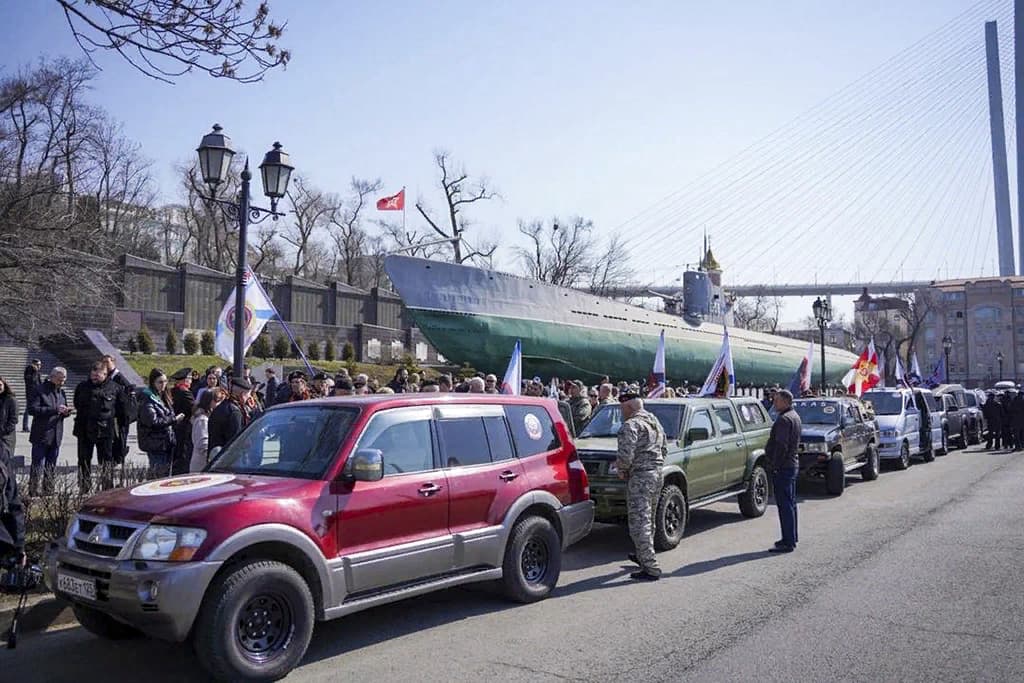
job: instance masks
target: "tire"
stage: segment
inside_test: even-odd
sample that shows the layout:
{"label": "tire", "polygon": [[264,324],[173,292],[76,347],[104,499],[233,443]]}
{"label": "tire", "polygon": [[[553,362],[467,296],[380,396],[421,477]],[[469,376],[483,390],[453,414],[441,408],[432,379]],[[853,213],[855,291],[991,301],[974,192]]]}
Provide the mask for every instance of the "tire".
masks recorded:
{"label": "tire", "polygon": [[281,562],[266,560],[251,560],[228,569],[210,584],[195,623],[192,641],[196,654],[204,667],[217,680],[273,681],[284,677],[299,664],[309,645],[314,625],[314,605],[310,590],[304,579],[291,567]]}
{"label": "tire", "polygon": [[673,549],[680,543],[683,537],[688,519],[688,505],[685,495],[679,487],[673,484],[667,484],[661,491],[655,513],[654,547],[656,551],[665,551]]}
{"label": "tire", "polygon": [[879,455],[877,449],[873,446],[869,444],[867,463],[860,468],[860,472],[861,478],[865,481],[874,481],[879,477],[880,467]]}
{"label": "tire", "polygon": [[826,490],[828,494],[835,496],[841,496],[845,489],[845,478],[846,476],[843,458],[841,453],[837,452],[832,454],[827,466],[826,483]]}
{"label": "tire", "polygon": [[896,468],[899,470],[905,470],[909,468],[910,464],[910,452],[908,443],[903,442],[901,446],[900,457],[896,462]]}
{"label": "tire", "polygon": [[747,518],[754,518],[762,516],[767,508],[769,486],[767,473],[762,465],[754,465],[746,491],[739,495],[738,501],[741,514]]}
{"label": "tire", "polygon": [[980,420],[976,420],[974,428],[968,436],[968,440],[967,441],[968,445],[976,445],[981,443],[982,439],[982,432]]}
{"label": "tire", "polygon": [[82,627],[95,636],[108,640],[124,640],[141,637],[141,632],[134,628],[118,621],[104,613],[92,608],[78,604],[73,604],[73,613]]}
{"label": "tire", "polygon": [[531,516],[519,521],[513,529],[505,550],[502,581],[503,593],[508,599],[522,603],[531,603],[547,598],[556,585],[560,574],[561,562],[561,540],[553,524],[543,517]]}

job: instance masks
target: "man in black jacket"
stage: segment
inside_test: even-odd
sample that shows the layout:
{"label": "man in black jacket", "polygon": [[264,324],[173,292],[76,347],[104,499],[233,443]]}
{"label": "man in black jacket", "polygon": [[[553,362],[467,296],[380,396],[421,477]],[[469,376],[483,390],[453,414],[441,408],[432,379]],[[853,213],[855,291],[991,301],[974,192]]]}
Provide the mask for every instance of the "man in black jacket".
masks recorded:
{"label": "man in black jacket", "polygon": [[32,445],[29,490],[29,496],[38,496],[40,492],[40,480],[42,479],[42,495],[51,495],[54,491],[54,477],[63,435],[63,421],[74,412],[69,406],[66,394],[62,387],[66,381],[67,371],[61,367],[54,367],[50,373],[49,379],[41,384],[29,404],[29,412],[33,417],[29,440]]}
{"label": "man in black jacket", "polygon": [[100,468],[100,490],[112,488],[115,462],[113,451],[114,439],[117,433],[116,408],[121,390],[120,386],[108,379],[106,362],[98,361],[92,365],[89,379],[82,382],[76,387],[73,400],[76,413],[73,433],[78,439],[78,455],[79,487],[82,494],[88,494],[92,489],[91,467],[94,448]]}
{"label": "man in black jacket", "polygon": [[265,397],[264,404],[267,409],[274,404],[278,390],[279,382],[276,376],[276,370],[272,367],[268,367],[265,371],[266,376],[265,391]]}
{"label": "man in black jacket", "polygon": [[801,419],[792,406],[794,396],[787,390],[779,390],[775,393],[773,405],[778,415],[772,427],[766,447],[767,464],[773,476],[774,492],[780,523],[782,538],[768,551],[780,553],[792,552],[798,543],[796,486],[799,469],[799,460],[798,449],[802,428]]}
{"label": "man in black jacket", "polygon": [[42,362],[38,359],[33,359],[26,367],[24,373],[25,395],[25,403],[26,409],[23,418],[22,425],[22,429],[25,433],[29,431],[29,418],[30,414],[28,408],[32,400],[34,392],[38,387],[42,380],[40,373]]}
{"label": "man in black jacket", "polygon": [[128,449],[127,438],[129,431],[129,425],[137,418],[132,413],[132,405],[135,401],[134,395],[136,390],[135,385],[124,376],[117,368],[115,359],[109,355],[104,355],[101,360],[106,364],[109,380],[119,387],[119,393],[115,417],[117,425],[117,431],[114,438],[112,450],[114,462],[121,463],[126,458]]}
{"label": "man in black jacket", "polygon": [[998,402],[994,393],[988,393],[986,402],[982,405],[982,411],[986,421],[987,427],[987,435],[986,450],[1000,450],[1002,444],[1003,418],[1003,411],[1002,407]]}
{"label": "man in black jacket", "polygon": [[224,447],[240,433],[249,422],[249,414],[247,406],[248,394],[251,389],[251,384],[243,378],[237,378],[232,380],[230,397],[217,407],[209,417],[208,428],[208,448]]}
{"label": "man in black jacket", "polygon": [[171,466],[171,475],[187,473],[191,456],[193,442],[191,436],[191,419],[195,401],[194,395],[191,391],[192,377],[192,368],[181,368],[170,377],[175,383],[171,392],[173,413],[186,416],[175,425],[175,446]]}
{"label": "man in black jacket", "polygon": [[20,564],[24,564],[25,558],[24,553],[26,524],[23,505],[20,499],[16,479],[10,462],[12,454],[4,442],[0,442],[0,558],[16,555]]}

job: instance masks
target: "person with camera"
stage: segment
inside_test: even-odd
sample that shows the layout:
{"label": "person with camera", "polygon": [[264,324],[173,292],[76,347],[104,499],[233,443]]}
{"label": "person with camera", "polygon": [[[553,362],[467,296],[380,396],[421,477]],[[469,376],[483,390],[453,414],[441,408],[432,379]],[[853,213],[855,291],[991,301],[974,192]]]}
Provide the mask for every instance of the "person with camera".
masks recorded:
{"label": "person with camera", "polygon": [[5,442],[0,441],[0,558],[7,559],[12,557],[17,565],[23,566],[26,560],[24,551],[25,541],[25,519],[24,510],[19,494],[16,480],[11,462],[12,453]]}
{"label": "person with camera", "polygon": [[169,476],[176,441],[175,428],[186,416],[182,413],[175,414],[171,395],[167,388],[168,378],[159,368],[154,368],[150,373],[147,387],[143,392],[143,399],[139,409],[138,430],[138,447],[146,453],[149,461],[148,479],[152,479]]}

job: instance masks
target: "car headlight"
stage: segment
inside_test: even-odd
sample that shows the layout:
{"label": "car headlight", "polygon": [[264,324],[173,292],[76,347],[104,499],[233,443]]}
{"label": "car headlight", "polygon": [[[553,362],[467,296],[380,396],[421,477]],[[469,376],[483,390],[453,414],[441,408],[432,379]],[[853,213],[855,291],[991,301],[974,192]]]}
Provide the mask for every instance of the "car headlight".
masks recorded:
{"label": "car headlight", "polygon": [[132,556],[133,559],[162,561],[187,561],[191,560],[205,539],[207,534],[205,530],[201,529],[169,526],[149,526],[142,533],[135,545]]}
{"label": "car headlight", "polygon": [[815,442],[811,443],[805,443],[805,450],[808,452],[814,452],[816,453],[825,452],[826,448],[824,442]]}

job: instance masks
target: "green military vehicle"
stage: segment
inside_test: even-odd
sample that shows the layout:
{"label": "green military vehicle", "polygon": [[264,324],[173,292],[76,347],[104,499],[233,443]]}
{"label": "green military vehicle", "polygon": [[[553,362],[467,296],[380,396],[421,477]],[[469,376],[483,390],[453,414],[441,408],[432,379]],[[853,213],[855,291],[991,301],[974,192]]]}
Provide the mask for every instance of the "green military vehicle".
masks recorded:
{"label": "green military vehicle", "polygon": [[[757,399],[748,397],[727,399],[695,398],[646,400],[645,406],[662,424],[668,440],[668,452],[663,468],[663,485],[656,511],[655,548],[662,551],[674,548],[683,537],[690,510],[736,496],[741,514],[750,518],[762,516],[766,509],[769,489],[764,454],[771,426],[769,415]],[[576,446],[589,478],[592,498],[596,505],[595,521],[623,523],[627,516],[625,482],[619,478],[614,464],[617,448],[617,435],[623,421],[619,405],[602,405],[576,439]]]}

